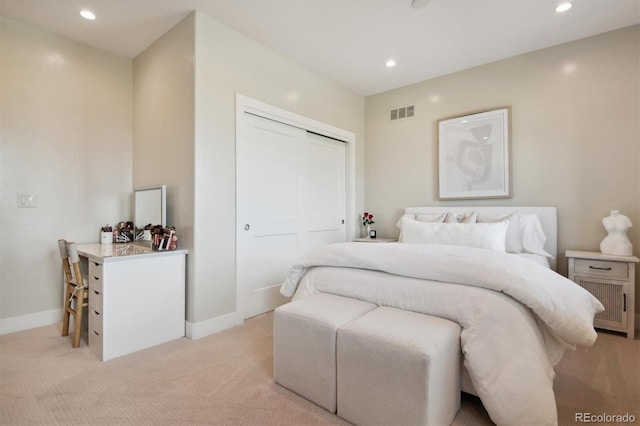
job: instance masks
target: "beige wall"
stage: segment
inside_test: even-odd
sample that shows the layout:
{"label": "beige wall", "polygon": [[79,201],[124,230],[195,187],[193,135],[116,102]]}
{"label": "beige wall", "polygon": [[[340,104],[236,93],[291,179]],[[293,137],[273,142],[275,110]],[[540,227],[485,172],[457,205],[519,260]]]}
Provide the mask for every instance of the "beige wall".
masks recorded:
{"label": "beige wall", "polygon": [[[181,248],[189,248],[187,282],[187,307],[188,333],[196,337],[232,325],[236,319],[235,244],[235,94],[239,93],[353,132],[357,134],[357,199],[360,207],[363,199],[363,178],[364,98],[355,94],[212,19],[200,13],[193,13],[164,35],[134,60],[134,113],[133,178],[134,186],[168,184],[168,220],[178,228]],[[170,169],[157,168],[158,163],[170,158],[174,163]]]}
{"label": "beige wall", "polygon": [[188,321],[199,322],[234,312],[236,298],[235,265],[235,94],[239,93],[258,100],[352,132],[356,134],[356,204],[358,211],[362,208],[363,193],[364,121],[364,98],[313,72],[301,65],[203,14],[196,13],[196,134],[195,187],[196,211],[194,250],[188,261],[196,263],[194,288],[188,302]]}
{"label": "beige wall", "polygon": [[[11,20],[0,17],[0,215],[2,219],[0,253],[0,333],[56,322],[61,318],[62,298],[61,267],[56,240],[60,238],[81,242],[97,242],[101,226],[130,218],[131,173],[131,113],[132,61]],[[17,208],[17,193],[37,193],[37,208]]]}
{"label": "beige wall", "polygon": [[[167,225],[177,227],[180,248],[191,250],[193,246],[194,194],[194,15],[190,14],[133,60],[133,188],[165,184],[167,188]],[[187,278],[192,282],[194,265],[189,255],[187,265]]]}
{"label": "beige wall", "polygon": [[[558,208],[559,254],[570,249],[599,251],[599,244],[606,234],[600,220],[615,208],[631,218],[634,226],[629,232],[636,254],[640,254],[640,205],[639,54],[640,26],[636,26],[523,55],[372,96],[366,98],[366,208],[377,216],[377,229],[383,235],[398,235],[394,225],[404,206],[433,205],[550,205]],[[437,119],[506,105],[512,106],[513,198],[500,200],[438,202],[437,197]],[[390,123],[386,117],[390,107],[416,105],[416,119]],[[559,257],[559,271],[566,274],[566,259],[563,255]]]}

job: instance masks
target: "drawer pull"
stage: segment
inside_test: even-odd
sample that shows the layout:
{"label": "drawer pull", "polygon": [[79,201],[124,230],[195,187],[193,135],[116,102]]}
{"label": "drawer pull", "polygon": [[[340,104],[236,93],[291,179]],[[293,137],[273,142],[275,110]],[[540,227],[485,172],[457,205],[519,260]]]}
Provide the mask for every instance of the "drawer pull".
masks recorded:
{"label": "drawer pull", "polygon": [[101,315],[100,312],[97,311],[93,309],[91,310],[95,313],[93,314],[100,315]]}
{"label": "drawer pull", "polygon": [[99,336],[101,334],[97,332],[98,331],[92,330],[95,335]]}
{"label": "drawer pull", "polygon": [[626,312],[627,310],[627,294],[625,293],[623,293],[623,312]]}
{"label": "drawer pull", "polygon": [[600,270],[609,271],[613,269],[610,267],[605,267],[607,268],[601,267],[595,267],[590,265],[589,268],[591,269]]}
{"label": "drawer pull", "polygon": [[94,289],[92,289],[92,290],[95,295],[99,295],[101,293],[99,292]]}

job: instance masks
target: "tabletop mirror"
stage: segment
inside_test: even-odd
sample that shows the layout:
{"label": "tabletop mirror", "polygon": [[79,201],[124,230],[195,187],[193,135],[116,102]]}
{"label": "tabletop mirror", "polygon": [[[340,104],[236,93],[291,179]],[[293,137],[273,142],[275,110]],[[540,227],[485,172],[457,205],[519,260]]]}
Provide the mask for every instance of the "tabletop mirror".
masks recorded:
{"label": "tabletop mirror", "polygon": [[146,244],[151,244],[151,234],[145,235],[144,228],[149,224],[166,226],[166,185],[161,185],[138,188],[134,188],[134,213],[135,241]]}

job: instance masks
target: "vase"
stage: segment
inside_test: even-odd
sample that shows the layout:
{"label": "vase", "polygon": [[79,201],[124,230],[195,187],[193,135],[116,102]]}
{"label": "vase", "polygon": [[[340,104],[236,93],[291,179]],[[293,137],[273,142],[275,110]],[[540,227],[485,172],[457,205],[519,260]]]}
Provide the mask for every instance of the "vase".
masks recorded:
{"label": "vase", "polygon": [[600,244],[600,249],[603,254],[617,255],[622,256],[631,256],[633,251],[631,242],[625,232],[633,225],[627,216],[623,215],[617,210],[612,210],[609,216],[605,217],[602,222],[608,234],[602,241]]}
{"label": "vase", "polygon": [[371,225],[369,224],[365,226],[365,233],[364,237],[368,238],[369,236],[370,238]]}

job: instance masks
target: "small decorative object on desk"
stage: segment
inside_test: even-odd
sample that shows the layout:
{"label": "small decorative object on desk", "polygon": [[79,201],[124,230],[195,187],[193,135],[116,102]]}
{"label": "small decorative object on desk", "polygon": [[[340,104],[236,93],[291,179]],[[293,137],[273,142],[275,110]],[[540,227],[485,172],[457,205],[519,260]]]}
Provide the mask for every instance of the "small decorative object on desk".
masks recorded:
{"label": "small decorative object on desk", "polygon": [[622,256],[632,256],[633,250],[631,242],[625,232],[633,225],[627,216],[623,215],[617,210],[612,210],[609,216],[605,217],[602,222],[608,234],[602,241],[600,244],[600,249],[603,254],[617,255]]}
{"label": "small decorative object on desk", "polygon": [[365,237],[370,237],[371,235],[371,225],[375,223],[373,219],[374,215],[369,213],[370,212],[364,212],[362,218],[362,225],[364,226],[365,230]]}
{"label": "small decorative object on desk", "polygon": [[129,221],[125,222],[123,221],[116,226],[116,230],[114,232],[114,242],[119,243],[129,243],[134,241],[134,227],[133,222]]}
{"label": "small decorative object on desk", "polygon": [[103,244],[112,244],[113,242],[113,230],[111,226],[107,225],[101,228],[100,239],[100,243]]}
{"label": "small decorative object on desk", "polygon": [[176,232],[175,227],[162,227],[161,225],[157,225],[151,230],[152,236],[152,249],[158,251],[175,250],[177,247],[177,242],[178,238]]}

